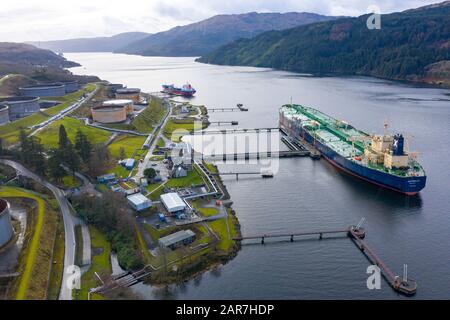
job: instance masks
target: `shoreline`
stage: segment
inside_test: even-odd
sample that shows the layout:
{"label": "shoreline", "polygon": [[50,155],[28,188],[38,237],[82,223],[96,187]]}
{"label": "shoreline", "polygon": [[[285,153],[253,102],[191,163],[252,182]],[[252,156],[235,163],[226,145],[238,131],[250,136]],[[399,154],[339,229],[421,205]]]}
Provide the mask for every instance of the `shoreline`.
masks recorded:
{"label": "shoreline", "polygon": [[[171,274],[172,271],[167,272],[165,281],[155,281],[151,278],[142,282],[146,285],[158,288],[190,281],[198,276],[214,269],[222,265],[224,265],[236,257],[241,248],[240,241],[233,240],[233,246],[224,254],[220,254],[217,249],[212,249],[213,253],[204,253],[189,263],[187,267],[194,267],[181,277],[180,278],[177,272],[175,275]],[[238,236],[241,236],[241,227],[236,213],[232,206],[231,197],[227,189],[220,176],[217,176],[217,181],[220,185],[224,194],[221,200],[230,201],[229,206],[225,206],[225,210],[227,211],[227,217],[223,218],[228,220],[231,214],[232,220],[234,223],[234,227]],[[190,104],[200,109],[202,115],[208,118],[209,116],[207,108],[203,106]],[[218,167],[211,162],[209,165],[213,167],[216,172],[219,172]],[[205,129],[209,127],[211,123],[206,123]],[[187,259],[189,257],[182,257],[181,260]],[[213,243],[212,246],[217,246],[217,243]],[[165,127],[161,127],[162,132]],[[205,249],[209,249],[209,245],[208,247]]]}

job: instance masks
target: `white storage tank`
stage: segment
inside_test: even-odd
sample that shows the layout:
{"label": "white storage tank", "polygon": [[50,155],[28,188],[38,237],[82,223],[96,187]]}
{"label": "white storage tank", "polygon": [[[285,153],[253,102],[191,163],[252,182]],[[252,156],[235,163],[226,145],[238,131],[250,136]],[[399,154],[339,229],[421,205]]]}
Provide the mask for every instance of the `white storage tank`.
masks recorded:
{"label": "white storage tank", "polygon": [[9,212],[9,204],[6,200],[2,199],[0,199],[0,248],[7,244],[10,241],[14,234],[14,231],[11,222],[11,220]]}

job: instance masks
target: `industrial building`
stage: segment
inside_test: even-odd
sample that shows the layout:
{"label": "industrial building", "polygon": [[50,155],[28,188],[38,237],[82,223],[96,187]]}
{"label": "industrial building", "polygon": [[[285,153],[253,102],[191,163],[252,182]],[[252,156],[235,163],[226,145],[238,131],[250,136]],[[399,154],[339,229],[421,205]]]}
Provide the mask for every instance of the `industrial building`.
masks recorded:
{"label": "industrial building", "polygon": [[151,207],[152,205],[152,201],[140,193],[136,193],[127,197],[127,199],[130,205],[137,211],[142,211]]}
{"label": "industrial building", "polygon": [[135,160],[133,158],[129,158],[125,160],[124,165],[127,170],[132,170],[134,168],[135,164]]}
{"label": "industrial building", "polygon": [[186,208],[186,204],[177,193],[167,193],[161,195],[161,201],[168,212],[174,214],[178,212],[184,211]]}
{"label": "industrial building", "polygon": [[9,107],[6,105],[0,105],[0,125],[5,124],[9,122]]}
{"label": "industrial building", "polygon": [[97,177],[97,182],[100,183],[108,183],[116,180],[116,175],[113,173],[108,174],[102,175]]}
{"label": "industrial building", "polygon": [[66,93],[66,87],[64,84],[60,83],[53,83],[51,84],[44,84],[21,87],[20,90],[22,96],[26,96],[47,97],[55,97],[64,96]]}
{"label": "industrial building", "polygon": [[159,245],[164,248],[169,248],[173,250],[183,245],[187,245],[195,241],[195,237],[196,237],[195,233],[191,230],[187,229],[189,230],[182,230],[159,239]]}
{"label": "industrial building", "polygon": [[191,144],[187,142],[181,142],[176,145],[172,150],[171,155],[171,159],[174,168],[181,166],[182,166],[187,170],[192,170],[193,159],[194,155]]}
{"label": "industrial building", "polygon": [[9,204],[6,200],[2,199],[0,199],[0,248],[7,244],[12,238],[14,234],[14,230],[11,221],[9,210]]}
{"label": "industrial building", "polygon": [[130,99],[134,101],[132,102],[139,103],[140,101],[140,94],[141,90],[137,88],[121,88],[123,89],[118,89],[115,91],[115,95],[116,99]]}
{"label": "industrial building", "polygon": [[22,97],[8,97],[0,98],[0,105],[6,105],[10,108],[8,109],[9,115],[9,120],[12,121],[22,118],[40,111],[39,97],[33,96],[26,96]]}

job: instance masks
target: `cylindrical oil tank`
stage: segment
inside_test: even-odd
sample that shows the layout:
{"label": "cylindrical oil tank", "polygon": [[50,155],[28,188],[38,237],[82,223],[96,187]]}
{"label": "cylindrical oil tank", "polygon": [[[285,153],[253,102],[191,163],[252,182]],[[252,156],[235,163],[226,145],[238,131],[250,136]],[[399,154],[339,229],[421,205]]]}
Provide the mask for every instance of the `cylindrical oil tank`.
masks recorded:
{"label": "cylindrical oil tank", "polygon": [[122,89],[124,87],[123,84],[115,83],[112,83],[108,84],[108,88],[112,91],[111,92],[115,93],[117,91],[115,90]]}
{"label": "cylindrical oil tank", "polygon": [[134,111],[133,102],[133,100],[127,99],[115,99],[113,100],[109,100],[102,102],[102,106],[105,107],[125,107],[128,115]]}
{"label": "cylindrical oil tank", "polygon": [[64,84],[65,88],[65,93],[72,93],[78,91],[79,87],[79,85],[77,81],[63,81],[62,83]]}
{"label": "cylindrical oil tank", "polygon": [[140,94],[141,90],[137,88],[124,88],[122,89],[118,89],[115,91],[115,95],[116,99],[129,99],[134,100],[132,101],[136,103],[140,102]]}
{"label": "cylindrical oil tank", "polygon": [[127,118],[127,112],[126,107],[122,106],[114,107],[110,107],[98,106],[100,107],[95,107],[91,108],[92,117],[95,122],[103,123],[107,124],[112,123],[117,123],[125,121]]}
{"label": "cylindrical oil tank", "polygon": [[0,199],[0,247],[2,247],[8,243],[14,235],[14,231],[12,225],[9,210],[9,204],[6,200],[2,199]]}
{"label": "cylindrical oil tank", "polygon": [[22,97],[10,97],[0,98],[0,104],[9,106],[9,116],[10,122],[26,116],[30,115],[39,111],[40,109],[39,98],[35,96],[26,96]]}
{"label": "cylindrical oil tank", "polygon": [[23,87],[20,88],[21,95],[26,96],[50,97],[52,97],[64,96],[66,93],[65,85],[61,83],[55,83],[53,84],[47,84],[35,85]]}
{"label": "cylindrical oil tank", "polygon": [[0,125],[5,124],[9,122],[9,107],[6,105],[0,105]]}

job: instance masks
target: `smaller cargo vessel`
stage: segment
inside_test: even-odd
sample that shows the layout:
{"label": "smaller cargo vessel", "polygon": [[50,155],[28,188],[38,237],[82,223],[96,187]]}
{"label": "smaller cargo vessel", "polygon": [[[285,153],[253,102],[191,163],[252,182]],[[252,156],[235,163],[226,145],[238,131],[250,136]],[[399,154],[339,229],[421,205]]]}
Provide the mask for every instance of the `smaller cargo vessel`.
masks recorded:
{"label": "smaller cargo vessel", "polygon": [[192,97],[196,92],[196,91],[189,83],[184,85],[181,88],[176,86],[172,84],[168,85],[162,85],[163,89],[162,92],[168,94],[181,96],[188,97]]}

